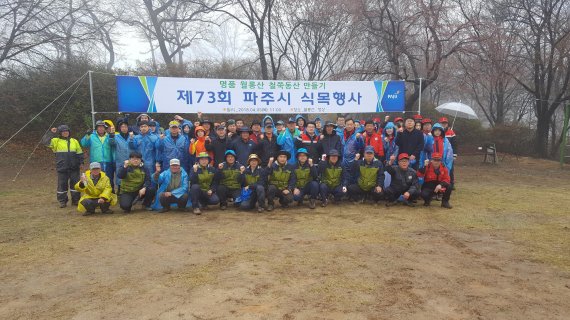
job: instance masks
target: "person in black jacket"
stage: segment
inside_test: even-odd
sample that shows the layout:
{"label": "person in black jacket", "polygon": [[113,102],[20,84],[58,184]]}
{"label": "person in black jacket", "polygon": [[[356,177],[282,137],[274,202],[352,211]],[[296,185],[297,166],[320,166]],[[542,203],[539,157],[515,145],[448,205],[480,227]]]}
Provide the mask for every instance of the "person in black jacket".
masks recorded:
{"label": "person in black jacket", "polygon": [[337,150],[342,155],[342,146],[341,137],[337,133],[336,129],[336,125],[330,121],[325,122],[325,127],[319,141],[317,145],[317,149],[319,154],[321,158],[320,161],[324,161],[326,157],[330,150]]}
{"label": "person in black jacket", "polygon": [[315,133],[316,125],[314,122],[308,122],[305,127],[305,131],[298,136],[295,141],[295,148],[299,149],[303,148],[307,150],[307,155],[310,160],[311,158],[313,162],[316,163],[321,159],[321,154],[319,154],[317,146],[319,140],[319,136]]}
{"label": "person in black jacket", "polygon": [[228,145],[228,141],[226,133],[226,130],[224,126],[218,126],[216,129],[216,134],[217,134],[216,138],[212,139],[206,139],[205,143],[205,147],[207,151],[213,153],[214,161],[214,165],[216,166],[221,163],[225,161],[225,153],[227,149]]}
{"label": "person in black jacket", "polygon": [[279,151],[280,151],[280,147],[277,143],[277,137],[274,133],[272,124],[267,124],[265,127],[265,132],[260,140],[256,146],[256,150],[255,153],[259,156],[260,160],[260,166],[267,167],[270,159],[275,160]]}
{"label": "person in black jacket", "polygon": [[397,201],[400,196],[404,196],[404,204],[411,207],[415,206],[413,200],[417,199],[420,195],[420,189],[416,171],[409,167],[409,155],[405,153],[400,153],[398,156],[398,166],[386,166],[385,171],[389,173],[391,177],[391,182],[389,186],[385,187],[384,191],[387,201],[386,206],[388,207],[397,204]]}
{"label": "person in black jacket", "polygon": [[124,164],[118,169],[117,177],[122,180],[122,186],[119,192],[119,204],[125,213],[130,213],[136,198],[143,199],[143,207],[148,211],[152,211],[151,204],[156,194],[156,190],[151,181],[151,175],[148,169],[142,164],[142,155],[136,151],[130,153],[129,160],[125,160]]}
{"label": "person in black jacket", "polygon": [[233,141],[228,145],[228,149],[234,150],[236,154],[236,158],[237,162],[242,163],[247,163],[249,155],[255,152],[255,145],[256,145],[254,141],[249,138],[252,132],[248,127],[241,127],[239,130],[240,138]]}
{"label": "person in black jacket", "polygon": [[420,154],[424,147],[424,137],[423,133],[419,130],[415,129],[415,121],[412,116],[407,116],[405,122],[405,127],[403,131],[397,135],[395,143],[399,149],[399,153],[405,153],[409,155],[409,163],[412,168],[417,169],[419,164]]}

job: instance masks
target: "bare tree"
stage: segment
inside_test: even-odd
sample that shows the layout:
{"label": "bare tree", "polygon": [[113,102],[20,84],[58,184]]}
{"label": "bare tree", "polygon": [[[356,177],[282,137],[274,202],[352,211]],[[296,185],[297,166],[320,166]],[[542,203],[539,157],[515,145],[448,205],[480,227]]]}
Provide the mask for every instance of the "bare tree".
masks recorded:
{"label": "bare tree", "polygon": [[[203,29],[198,26],[204,23],[212,23],[207,19],[206,15],[219,6],[223,2],[221,0],[133,0],[128,6],[133,9],[131,17],[124,19],[128,24],[137,26],[150,41],[155,42],[163,60],[170,69],[170,74],[175,70],[169,67],[176,63],[181,64],[184,62],[183,56],[184,50],[188,48],[193,44],[195,40],[201,38],[200,34]],[[139,1],[141,1],[143,6],[144,10],[140,10]]]}
{"label": "bare tree", "polygon": [[284,30],[291,30],[298,26],[294,31],[288,48],[278,48],[282,52],[287,52],[286,57],[293,74],[292,78],[308,80],[322,80],[341,72],[352,55],[355,55],[359,40],[354,23],[354,17],[346,7],[346,1],[314,0],[305,1],[296,0],[289,2],[286,14],[281,14],[277,19]]}
{"label": "bare tree", "polygon": [[570,2],[563,0],[506,0],[499,3],[499,7],[504,11],[522,50],[520,54],[516,56],[520,62],[517,67],[525,72],[521,73],[512,73],[514,79],[527,91],[535,98],[534,113],[537,119],[535,149],[536,154],[543,157],[548,157],[548,143],[549,133],[552,126],[552,118],[558,108],[565,102],[570,100]]}
{"label": "bare tree", "polygon": [[[378,37],[377,45],[384,49],[389,68],[376,67],[379,74],[390,75],[391,79],[403,79],[413,81],[417,84],[419,78],[424,79],[421,90],[426,90],[432,83],[438,79],[441,67],[444,62],[458,52],[467,43],[472,41],[466,32],[467,24],[455,12],[457,5],[449,0],[419,0],[415,1],[407,0],[396,1],[392,0],[362,0],[362,14],[368,23],[369,30],[373,36]],[[419,86],[415,85],[406,102],[406,110],[411,110],[419,97],[420,91]]]}
{"label": "bare tree", "polygon": [[256,44],[260,66],[262,79],[277,79],[279,75],[284,59],[287,54],[293,34],[300,25],[301,21],[295,21],[286,27],[280,24],[276,17],[286,12],[287,1],[282,0],[231,0],[224,6],[218,8],[218,11],[223,13],[230,17],[248,29],[254,38]]}
{"label": "bare tree", "polygon": [[46,49],[46,45],[52,43],[64,40],[64,35],[50,31],[58,24],[68,17],[68,11],[61,10],[64,5],[61,0],[3,0],[0,4],[0,72],[8,71],[9,65],[20,65],[32,67],[38,67],[34,59],[52,59],[51,53]]}

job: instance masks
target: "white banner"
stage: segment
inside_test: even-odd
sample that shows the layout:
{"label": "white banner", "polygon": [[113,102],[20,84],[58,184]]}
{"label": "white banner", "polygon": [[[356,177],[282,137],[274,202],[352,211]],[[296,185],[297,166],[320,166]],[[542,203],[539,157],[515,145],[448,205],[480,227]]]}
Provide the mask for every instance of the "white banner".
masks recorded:
{"label": "white banner", "polygon": [[199,111],[212,114],[240,114],[319,113],[366,113],[403,111],[405,92],[403,81],[327,81],[233,80],[155,77],[117,76],[117,88],[119,103],[119,111],[124,112],[192,113]]}

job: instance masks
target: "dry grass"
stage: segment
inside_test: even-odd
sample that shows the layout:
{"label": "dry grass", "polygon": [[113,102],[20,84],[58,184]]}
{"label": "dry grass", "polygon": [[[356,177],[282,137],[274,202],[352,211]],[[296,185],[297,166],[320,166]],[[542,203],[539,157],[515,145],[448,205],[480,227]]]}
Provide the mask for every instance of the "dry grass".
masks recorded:
{"label": "dry grass", "polygon": [[[178,213],[162,215],[139,212],[132,215],[117,214],[82,217],[71,208],[56,209],[54,173],[46,163],[35,162],[16,183],[7,183],[14,172],[4,164],[0,169],[0,199],[3,209],[0,220],[0,279],[5,284],[0,287],[0,317],[35,318],[101,317],[97,310],[116,318],[139,318],[143,317],[250,318],[376,318],[380,310],[390,318],[487,318],[499,314],[509,317],[541,318],[545,313],[559,319],[569,307],[558,302],[569,296],[570,290],[556,281],[570,278],[570,197],[566,196],[570,185],[570,173],[549,162],[524,158],[495,166],[481,165],[478,158],[465,158],[458,168],[458,190],[452,196],[453,211],[435,206],[414,208],[396,207],[388,211],[384,206],[345,204],[312,210],[302,208],[263,214],[210,211],[200,217]],[[87,267],[85,271],[67,275],[57,270],[70,264],[69,268]],[[49,290],[49,285],[60,282],[65,293]],[[139,305],[127,297],[133,293],[139,297]],[[553,291],[546,291],[540,286],[546,282]],[[519,302],[527,307],[511,307]],[[61,303],[71,300],[76,304]],[[489,281],[489,275],[498,282]]]}

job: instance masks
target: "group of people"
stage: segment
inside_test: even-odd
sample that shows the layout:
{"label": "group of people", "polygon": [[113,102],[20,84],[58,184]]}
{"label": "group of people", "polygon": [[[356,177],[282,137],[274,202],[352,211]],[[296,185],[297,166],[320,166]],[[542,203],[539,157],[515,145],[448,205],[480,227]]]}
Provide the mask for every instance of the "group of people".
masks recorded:
{"label": "group of people", "polygon": [[[309,209],[315,209],[318,200],[323,208],[331,201],[338,202],[347,199],[357,202],[386,200],[386,207],[398,204],[413,206],[420,197],[427,207],[434,199],[440,200],[442,207],[451,209],[450,198],[454,185],[453,162],[457,155],[456,137],[445,116],[436,122],[418,115],[399,117],[391,121],[389,116],[362,121],[337,117],[336,122],[324,121],[317,117],[313,122],[300,115],[285,121],[275,121],[269,115],[246,126],[243,120],[228,120],[217,124],[204,118],[200,112],[193,122],[176,115],[165,130],[147,114],[142,114],[130,122],[128,116],[117,119],[116,124],[109,120],[97,121],[94,130],[88,130],[80,141],[71,137],[71,129],[65,124],[46,132],[43,142],[55,152],[58,177],[57,198],[62,208],[67,206],[69,192],[72,204],[87,216],[99,209],[104,213],[113,213],[111,207],[118,203],[123,212],[130,213],[139,201],[144,209],[166,212],[174,208],[185,211],[191,209],[196,215],[209,206],[219,205],[221,210],[226,210],[229,204],[244,210],[270,211],[274,209],[276,199],[284,209],[297,202],[300,206],[307,200]],[[83,148],[89,151],[89,170],[81,173],[84,160]]]}

